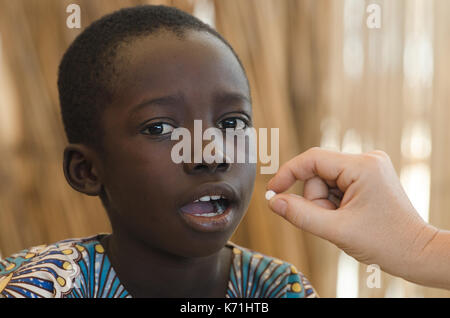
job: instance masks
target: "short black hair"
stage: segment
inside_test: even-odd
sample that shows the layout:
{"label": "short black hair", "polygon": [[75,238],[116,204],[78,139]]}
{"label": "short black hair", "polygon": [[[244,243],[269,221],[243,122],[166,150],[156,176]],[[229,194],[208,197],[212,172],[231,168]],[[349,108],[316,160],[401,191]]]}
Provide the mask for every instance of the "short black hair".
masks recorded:
{"label": "short black hair", "polygon": [[69,143],[80,143],[92,146],[98,150],[102,149],[102,131],[100,125],[100,117],[105,105],[112,102],[114,81],[118,77],[115,59],[119,46],[135,38],[152,34],[160,30],[167,30],[182,38],[186,30],[205,31],[217,37],[230,48],[241,66],[249,88],[247,75],[241,61],[229,43],[215,30],[210,26],[197,18],[177,8],[161,5],[143,5],[129,8],[125,8],[107,15],[94,22],[81,33],[77,37],[64,54],[59,67],[58,80],[58,87],[62,118],[65,130]]}

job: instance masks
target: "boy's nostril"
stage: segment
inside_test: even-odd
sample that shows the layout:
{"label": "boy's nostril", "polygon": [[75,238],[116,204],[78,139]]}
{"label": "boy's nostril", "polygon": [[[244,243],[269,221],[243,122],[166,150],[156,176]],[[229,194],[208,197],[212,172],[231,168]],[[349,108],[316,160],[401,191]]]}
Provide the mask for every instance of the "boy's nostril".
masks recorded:
{"label": "boy's nostril", "polygon": [[217,166],[217,170],[221,170],[224,171],[228,169],[229,165],[228,163],[221,163]]}
{"label": "boy's nostril", "polygon": [[190,171],[192,173],[206,172],[208,171],[212,172],[219,171],[227,171],[229,167],[229,163],[222,163],[218,164],[214,163],[215,164],[198,164],[187,166],[188,170],[186,171]]}
{"label": "boy's nostril", "polygon": [[199,164],[195,166],[194,169],[194,170],[198,171],[200,170],[204,170],[208,168],[206,165],[202,164]]}

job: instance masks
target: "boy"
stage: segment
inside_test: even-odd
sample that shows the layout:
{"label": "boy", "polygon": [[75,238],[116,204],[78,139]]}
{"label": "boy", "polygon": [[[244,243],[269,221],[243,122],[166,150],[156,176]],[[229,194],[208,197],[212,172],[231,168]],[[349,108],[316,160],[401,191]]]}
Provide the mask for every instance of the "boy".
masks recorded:
{"label": "boy", "polygon": [[87,238],[66,240],[50,245],[31,248],[0,261],[0,295],[4,297],[307,297],[316,295],[305,277],[289,264],[245,249],[228,242],[245,213],[251,197],[256,169],[255,164],[211,163],[173,163],[170,155],[173,144],[170,135],[176,127],[185,127],[192,131],[194,120],[202,120],[204,127],[244,129],[252,125],[250,89],[244,68],[230,45],[214,30],[194,17],[174,8],[162,6],[141,6],[119,10],[95,22],[72,43],[61,61],[58,83],[62,116],[69,143],[64,152],[64,171],[67,181],[75,190],[88,195],[99,196],[108,214],[113,230],[111,235],[101,234]]}

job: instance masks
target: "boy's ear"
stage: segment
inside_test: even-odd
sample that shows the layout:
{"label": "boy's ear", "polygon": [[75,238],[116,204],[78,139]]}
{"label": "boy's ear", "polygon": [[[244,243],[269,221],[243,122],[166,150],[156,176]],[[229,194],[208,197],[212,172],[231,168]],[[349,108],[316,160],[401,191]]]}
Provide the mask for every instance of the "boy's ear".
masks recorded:
{"label": "boy's ear", "polygon": [[72,188],[82,193],[92,196],[99,195],[102,187],[98,173],[98,169],[94,164],[95,155],[93,149],[81,144],[70,144],[64,149],[63,167],[65,178]]}

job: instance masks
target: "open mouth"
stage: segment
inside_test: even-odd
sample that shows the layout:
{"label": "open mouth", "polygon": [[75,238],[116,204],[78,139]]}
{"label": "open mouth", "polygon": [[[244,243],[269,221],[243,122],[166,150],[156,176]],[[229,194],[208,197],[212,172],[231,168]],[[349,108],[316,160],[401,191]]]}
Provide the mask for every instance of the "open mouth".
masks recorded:
{"label": "open mouth", "polygon": [[238,207],[239,197],[235,189],[229,184],[222,182],[204,183],[198,187],[194,188],[192,192],[187,194],[179,210],[181,217],[188,226],[197,231],[204,232],[217,232],[229,230],[239,217],[236,212],[238,212]]}
{"label": "open mouth", "polygon": [[181,207],[181,211],[184,213],[196,216],[205,217],[213,217],[221,215],[225,212],[230,205],[230,201],[223,195],[205,195],[196,200]]}

